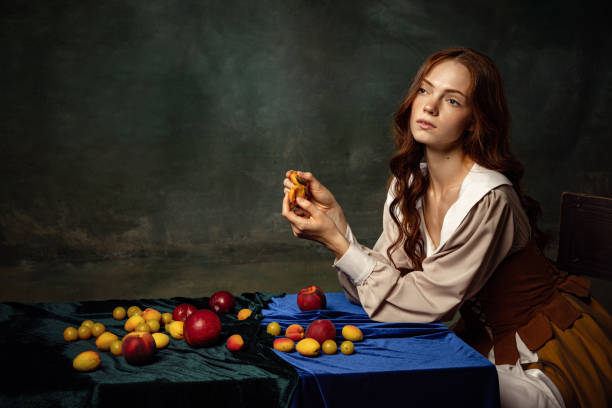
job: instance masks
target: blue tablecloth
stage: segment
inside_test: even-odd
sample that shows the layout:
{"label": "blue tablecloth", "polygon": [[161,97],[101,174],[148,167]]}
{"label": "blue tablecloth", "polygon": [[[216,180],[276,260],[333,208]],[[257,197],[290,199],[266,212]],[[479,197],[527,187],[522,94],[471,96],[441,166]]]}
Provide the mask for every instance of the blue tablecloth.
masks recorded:
{"label": "blue tablecloth", "polygon": [[297,306],[296,294],[273,298],[268,309],[263,310],[264,318],[261,324],[266,325],[272,321],[278,322],[284,331],[290,324],[301,324],[305,330],[309,323],[317,319],[329,319],[335,324],[339,343],[341,339],[341,330],[344,325],[351,324],[360,328],[364,335],[364,341],[355,343],[355,353],[351,355],[336,354],[305,357],[296,352],[290,353],[275,352],[282,358],[296,367],[300,376],[300,382],[293,398],[293,407],[312,407],[321,406],[332,407],[385,406],[381,404],[421,407],[450,406],[499,407],[499,398],[497,372],[493,364],[467,345],[443,324],[397,323],[380,323],[372,321],[361,307],[350,303],[342,293],[327,293],[327,307],[322,310],[301,312]]}

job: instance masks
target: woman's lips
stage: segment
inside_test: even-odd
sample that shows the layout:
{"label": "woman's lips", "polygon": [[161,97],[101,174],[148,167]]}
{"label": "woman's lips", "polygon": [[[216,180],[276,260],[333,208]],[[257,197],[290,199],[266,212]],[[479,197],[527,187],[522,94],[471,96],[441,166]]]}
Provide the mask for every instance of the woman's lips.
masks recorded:
{"label": "woman's lips", "polygon": [[425,120],[420,119],[415,122],[423,129],[432,129],[436,127],[431,123]]}

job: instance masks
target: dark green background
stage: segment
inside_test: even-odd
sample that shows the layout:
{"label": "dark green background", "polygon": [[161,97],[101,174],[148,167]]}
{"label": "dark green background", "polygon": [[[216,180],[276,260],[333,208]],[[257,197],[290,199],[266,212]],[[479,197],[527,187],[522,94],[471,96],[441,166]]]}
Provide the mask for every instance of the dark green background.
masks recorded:
{"label": "dark green background", "polygon": [[475,48],[493,57],[501,71],[513,118],[511,145],[526,167],[525,188],[544,208],[543,229],[557,235],[561,192],[566,190],[612,196],[612,127],[609,120],[612,110],[611,31],[602,11],[579,2],[337,1],[12,1],[0,2],[0,254],[5,264],[54,260],[88,260],[139,257],[195,256],[243,264],[292,259],[334,259],[320,244],[295,239],[280,213],[284,172],[288,169],[310,170],[334,193],[361,243],[372,246],[380,233],[389,158],[393,151],[390,132],[392,116],[422,61],[437,49],[459,45]]}

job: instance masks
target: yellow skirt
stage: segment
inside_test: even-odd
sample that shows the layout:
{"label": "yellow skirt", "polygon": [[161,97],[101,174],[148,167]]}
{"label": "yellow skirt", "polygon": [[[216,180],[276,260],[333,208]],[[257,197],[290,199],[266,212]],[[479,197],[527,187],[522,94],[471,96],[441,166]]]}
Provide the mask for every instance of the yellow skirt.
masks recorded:
{"label": "yellow skirt", "polygon": [[573,325],[565,330],[560,329],[551,321],[554,337],[537,350],[539,361],[535,363],[525,364],[524,369],[539,368],[554,382],[563,396],[567,408],[580,407],[598,407],[605,408],[612,407],[612,317],[592,296],[586,303],[570,294],[562,293],[574,307],[582,312],[582,316],[575,321]]}

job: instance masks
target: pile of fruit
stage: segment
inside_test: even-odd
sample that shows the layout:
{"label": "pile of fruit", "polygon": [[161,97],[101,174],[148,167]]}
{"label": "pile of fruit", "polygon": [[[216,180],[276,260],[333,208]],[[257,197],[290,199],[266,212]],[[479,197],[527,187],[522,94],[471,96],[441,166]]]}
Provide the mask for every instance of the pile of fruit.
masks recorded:
{"label": "pile of fruit", "polygon": [[[326,354],[336,354],[338,347],[336,341],[336,328],[330,320],[324,319],[319,319],[310,323],[305,331],[299,324],[291,324],[286,328],[284,337],[279,337],[282,331],[280,324],[276,322],[272,322],[267,325],[267,333],[277,337],[273,343],[274,350],[284,352],[290,352],[295,349],[302,355],[311,357],[318,356],[321,350]],[[297,305],[301,311],[308,311],[326,308],[327,302],[324,292],[318,287],[313,285],[301,289],[297,297]],[[342,335],[345,340],[340,345],[341,352],[348,355],[354,353],[354,342],[363,341],[363,334],[360,328],[353,325],[345,325],[342,329]]]}
{"label": "pile of fruit", "polygon": [[[161,312],[152,308],[142,309],[136,305],[126,309],[120,305],[111,312],[114,320],[125,320],[124,327],[127,334],[120,339],[118,335],[107,330],[102,323],[85,320],[78,329],[74,327],[67,327],[63,333],[64,339],[69,342],[94,338],[98,351],[109,351],[116,356],[123,356],[130,365],[143,365],[151,362],[157,350],[167,347],[171,337],[176,340],[184,340],[192,347],[204,347],[216,344],[221,334],[221,322],[217,313],[232,313],[235,307],[235,297],[227,291],[221,291],[214,294],[209,301],[210,309],[198,309],[193,305],[185,303],[176,306],[172,312]],[[88,350],[77,355],[73,361],[73,367],[79,371],[91,371],[97,369],[101,362],[100,356],[96,350]],[[226,345],[230,351],[239,351],[244,345],[244,341],[238,333],[228,337]],[[249,309],[241,309],[238,314],[238,320],[247,319],[253,312]],[[160,332],[162,325],[168,334]]]}
{"label": "pile of fruit", "polygon": [[[299,324],[291,324],[286,329],[284,337],[277,337],[272,344],[275,350],[283,352],[291,352],[295,349],[302,355],[310,357],[318,356],[321,350],[326,354],[336,354],[338,347],[336,341],[336,329],[334,325],[330,320],[324,319],[319,319],[310,323],[305,331]],[[341,343],[340,348],[342,353],[348,355],[354,353],[354,343],[363,340],[363,333],[359,328],[353,325],[345,325],[342,329],[342,335],[345,340]],[[280,336],[282,329],[278,322],[272,322],[268,324],[266,329],[268,333],[274,336]]]}
{"label": "pile of fruit", "polygon": [[[214,293],[209,302],[210,309],[198,309],[192,304],[185,303],[177,305],[172,312],[162,312],[150,307],[143,310],[137,306],[132,306],[127,309],[119,305],[111,312],[114,320],[125,320],[123,327],[127,333],[120,339],[118,335],[107,330],[103,324],[88,320],[83,321],[79,328],[67,327],[63,333],[64,339],[69,342],[94,338],[98,351],[108,351],[116,356],[124,356],[126,362],[132,365],[143,365],[153,361],[156,350],[167,347],[171,339],[184,340],[190,347],[207,347],[217,344],[221,333],[221,321],[217,314],[233,313],[235,306],[235,297],[226,290]],[[330,320],[320,318],[310,323],[305,331],[299,324],[291,324],[286,328],[284,337],[280,337],[282,330],[278,322],[268,323],[266,331],[271,335],[277,337],[273,342],[273,349],[283,352],[297,351],[304,356],[318,356],[321,350],[326,354],[336,354],[338,347],[336,340],[336,328]],[[302,312],[326,308],[326,298],[324,292],[316,286],[308,286],[300,291],[297,298],[298,306]],[[340,351],[344,354],[352,354],[354,350],[354,343],[363,340],[363,332],[355,325],[345,325],[341,330],[344,340],[340,345]],[[73,361],[73,367],[79,371],[93,371],[101,364],[100,356],[96,350],[88,350],[77,355]],[[240,351],[246,343],[240,334],[233,334],[226,340],[226,348],[232,351]],[[248,319],[252,314],[252,310],[246,308],[238,311],[237,316],[238,320]],[[167,334],[160,332],[162,326]]]}

